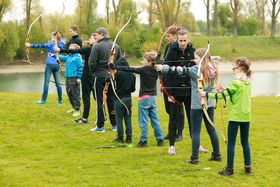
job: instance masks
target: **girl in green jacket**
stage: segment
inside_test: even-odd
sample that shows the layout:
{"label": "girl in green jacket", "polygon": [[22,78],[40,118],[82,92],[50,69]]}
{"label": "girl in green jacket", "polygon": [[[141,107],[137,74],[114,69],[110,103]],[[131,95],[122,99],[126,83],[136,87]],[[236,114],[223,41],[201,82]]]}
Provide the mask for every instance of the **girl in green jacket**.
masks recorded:
{"label": "girl in green jacket", "polygon": [[221,175],[228,176],[233,175],[234,157],[234,151],[238,129],[240,127],[241,144],[243,148],[244,162],[245,174],[252,174],[251,161],[249,141],[249,131],[251,116],[251,76],[252,72],[250,68],[250,63],[247,58],[238,58],[233,65],[232,71],[233,70],[235,74],[234,79],[226,89],[220,86],[220,85],[216,87],[217,93],[208,93],[203,91],[203,90],[198,93],[202,96],[205,96],[210,99],[214,99],[216,98],[221,99],[228,96],[230,97],[229,111],[228,134],[227,157],[227,167],[217,173]]}

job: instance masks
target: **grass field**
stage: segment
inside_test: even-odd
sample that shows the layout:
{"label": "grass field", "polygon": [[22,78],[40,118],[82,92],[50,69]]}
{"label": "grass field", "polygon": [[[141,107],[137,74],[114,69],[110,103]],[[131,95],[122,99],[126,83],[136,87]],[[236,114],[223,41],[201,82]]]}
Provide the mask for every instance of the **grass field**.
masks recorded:
{"label": "grass field", "polygon": [[[0,182],[0,186],[177,186],[280,186],[279,151],[280,147],[279,138],[280,131],[279,120],[279,98],[271,97],[257,97],[252,99],[252,119],[250,133],[250,138],[253,172],[253,176],[245,176],[243,169],[243,159],[239,136],[236,147],[235,162],[235,175],[231,177],[221,177],[216,173],[226,165],[226,147],[219,133],[223,161],[219,163],[208,162],[211,153],[199,155],[200,164],[196,166],[185,164],[191,153],[191,143],[186,127],[184,131],[184,140],[175,144],[177,155],[171,156],[167,155],[168,141],[164,147],[157,147],[150,125],[148,148],[126,148],[96,149],[97,146],[106,145],[113,145],[112,140],[116,137],[116,132],[111,132],[109,123],[105,125],[106,132],[102,134],[90,132],[90,128],[94,127],[95,107],[93,102],[89,125],[76,125],[72,124],[73,117],[66,114],[66,110],[71,108],[65,96],[63,105],[56,105],[56,95],[49,95],[47,105],[36,105],[35,102],[40,98],[39,94],[0,93]],[[223,126],[227,126],[227,115],[225,109],[218,108],[215,115],[216,125],[223,133]],[[134,98],[133,115],[133,144],[137,144],[140,133],[137,124],[137,98]],[[162,98],[158,97],[159,114],[163,131],[167,133],[167,124],[168,118],[165,112]],[[201,143],[206,149],[211,150],[210,141],[203,126],[201,137]]]}

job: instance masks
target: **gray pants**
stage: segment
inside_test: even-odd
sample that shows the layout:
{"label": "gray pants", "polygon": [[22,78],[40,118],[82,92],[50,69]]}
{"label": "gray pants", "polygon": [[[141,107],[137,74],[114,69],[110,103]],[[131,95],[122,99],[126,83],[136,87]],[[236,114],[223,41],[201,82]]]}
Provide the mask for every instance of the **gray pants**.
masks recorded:
{"label": "gray pants", "polygon": [[77,84],[76,80],[78,79],[76,78],[66,78],[66,92],[68,96],[69,100],[70,103],[75,110],[80,110],[80,84]]}

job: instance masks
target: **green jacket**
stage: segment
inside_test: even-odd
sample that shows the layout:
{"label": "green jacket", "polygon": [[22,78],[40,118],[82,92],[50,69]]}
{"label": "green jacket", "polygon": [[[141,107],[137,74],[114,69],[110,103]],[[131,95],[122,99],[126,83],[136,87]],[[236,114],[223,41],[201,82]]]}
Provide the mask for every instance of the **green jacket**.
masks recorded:
{"label": "green jacket", "polygon": [[[227,89],[226,88],[223,92],[226,97],[230,96],[231,97],[231,101],[229,103],[229,121],[244,122],[249,122],[251,119],[251,85],[250,78],[249,78],[244,74],[237,74],[234,79],[230,84]],[[215,93],[207,93],[208,98],[213,99],[215,99]],[[218,99],[222,99],[223,97],[222,93],[217,93]]]}

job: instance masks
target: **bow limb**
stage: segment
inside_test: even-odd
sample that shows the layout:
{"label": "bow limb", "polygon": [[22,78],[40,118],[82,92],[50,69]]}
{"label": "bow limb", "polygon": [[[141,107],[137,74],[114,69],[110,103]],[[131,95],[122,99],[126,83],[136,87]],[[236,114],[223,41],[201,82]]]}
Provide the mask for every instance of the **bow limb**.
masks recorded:
{"label": "bow limb", "polygon": [[162,44],[163,40],[165,36],[172,28],[176,27],[177,26],[173,25],[171,26],[165,31],[161,37],[157,47],[157,52],[159,58],[161,53],[160,51]]}
{"label": "bow limb", "polygon": [[[39,13],[39,16],[31,23],[27,32],[26,39],[25,38],[25,43],[29,43],[30,41],[30,33],[32,28],[35,23],[36,22],[40,19],[41,15],[41,13]],[[29,55],[30,51],[28,47],[25,47],[25,51],[27,59],[27,62],[30,64],[32,64],[32,61],[31,63]]]}

